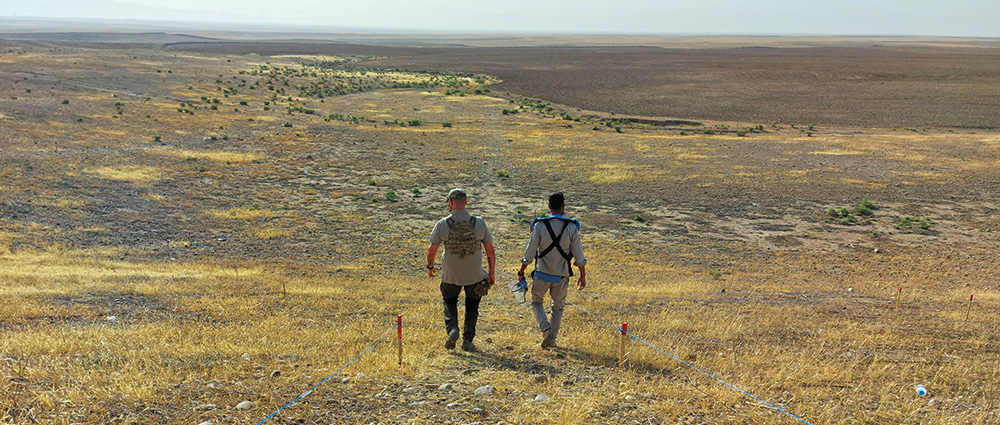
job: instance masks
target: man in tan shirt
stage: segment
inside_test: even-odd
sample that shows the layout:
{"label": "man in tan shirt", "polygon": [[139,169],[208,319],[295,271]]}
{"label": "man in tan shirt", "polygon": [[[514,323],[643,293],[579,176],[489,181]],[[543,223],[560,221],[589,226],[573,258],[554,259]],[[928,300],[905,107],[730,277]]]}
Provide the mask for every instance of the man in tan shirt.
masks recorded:
{"label": "man in tan shirt", "polygon": [[[446,199],[451,214],[436,223],[431,235],[427,255],[428,276],[433,278],[436,270],[434,264],[440,244],[445,243],[445,252],[442,258],[441,273],[442,282],[440,288],[444,304],[444,314],[447,334],[447,338],[444,345],[446,349],[454,349],[459,336],[457,303],[460,293],[465,289],[465,314],[462,349],[466,351],[478,351],[473,342],[476,332],[476,327],[481,296],[475,289],[477,285],[493,285],[495,281],[495,270],[496,258],[490,232],[482,218],[473,216],[466,211],[467,195],[463,189],[452,189]],[[487,253],[488,272],[482,268],[482,249]]]}

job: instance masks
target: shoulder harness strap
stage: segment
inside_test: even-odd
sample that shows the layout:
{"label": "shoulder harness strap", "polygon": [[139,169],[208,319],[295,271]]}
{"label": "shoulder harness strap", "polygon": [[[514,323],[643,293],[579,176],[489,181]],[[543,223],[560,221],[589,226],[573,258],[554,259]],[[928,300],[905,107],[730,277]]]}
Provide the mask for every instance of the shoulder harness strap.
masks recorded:
{"label": "shoulder harness strap", "polygon": [[[550,223],[551,219],[548,218],[544,219],[535,219],[543,222],[552,240],[551,245],[537,253],[536,258],[542,258],[554,249],[568,262],[573,258],[572,252],[571,254],[564,251],[560,244],[562,237],[569,226],[575,222],[575,220],[565,219],[559,219],[564,222],[564,226],[558,236],[555,233]],[[570,276],[573,276],[572,267],[569,268]]]}

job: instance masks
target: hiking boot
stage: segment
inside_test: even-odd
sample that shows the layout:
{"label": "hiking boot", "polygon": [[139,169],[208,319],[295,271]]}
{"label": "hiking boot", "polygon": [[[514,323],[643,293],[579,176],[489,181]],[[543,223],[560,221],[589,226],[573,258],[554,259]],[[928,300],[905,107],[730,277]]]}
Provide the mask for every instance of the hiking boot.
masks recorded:
{"label": "hiking boot", "polygon": [[444,345],[446,349],[451,350],[456,347],[456,343],[459,338],[459,329],[455,328],[449,331],[447,339]]}
{"label": "hiking boot", "polygon": [[464,340],[461,347],[463,351],[470,352],[477,352],[479,351],[472,341],[468,340]]}
{"label": "hiking boot", "polygon": [[543,331],[543,339],[541,343],[541,348],[547,348],[556,347],[555,338],[555,333],[550,329]]}

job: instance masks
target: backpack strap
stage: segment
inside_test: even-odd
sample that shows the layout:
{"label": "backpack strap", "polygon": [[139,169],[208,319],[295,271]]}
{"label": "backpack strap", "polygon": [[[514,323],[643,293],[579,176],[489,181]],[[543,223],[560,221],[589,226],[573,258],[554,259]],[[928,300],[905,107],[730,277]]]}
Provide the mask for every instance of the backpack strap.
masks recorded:
{"label": "backpack strap", "polygon": [[[555,233],[550,223],[551,219],[541,219],[545,226],[552,240],[551,245],[537,253],[536,259],[544,257],[546,255],[554,249],[569,263],[573,257],[572,253],[568,253],[564,251],[560,244],[562,237],[565,233],[566,229],[571,225],[571,220],[561,220],[565,223],[558,237]],[[570,264],[569,270],[570,276],[573,276],[573,272]]]}

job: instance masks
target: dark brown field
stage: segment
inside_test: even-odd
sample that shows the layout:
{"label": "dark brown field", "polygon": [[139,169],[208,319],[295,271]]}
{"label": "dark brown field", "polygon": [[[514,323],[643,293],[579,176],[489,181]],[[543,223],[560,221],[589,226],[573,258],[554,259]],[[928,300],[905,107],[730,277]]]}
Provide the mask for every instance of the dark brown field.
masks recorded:
{"label": "dark brown field", "polygon": [[185,43],[168,46],[169,50],[224,53],[372,55],[387,58],[364,63],[371,68],[399,68],[492,74],[505,80],[494,89],[591,110],[612,111],[621,114],[768,123],[863,126],[868,127],[937,127],[1000,128],[1000,61],[1000,50],[993,48],[900,46],[781,48],[673,49],[650,47],[578,47],[442,48],[399,48],[328,44],[254,43]]}

